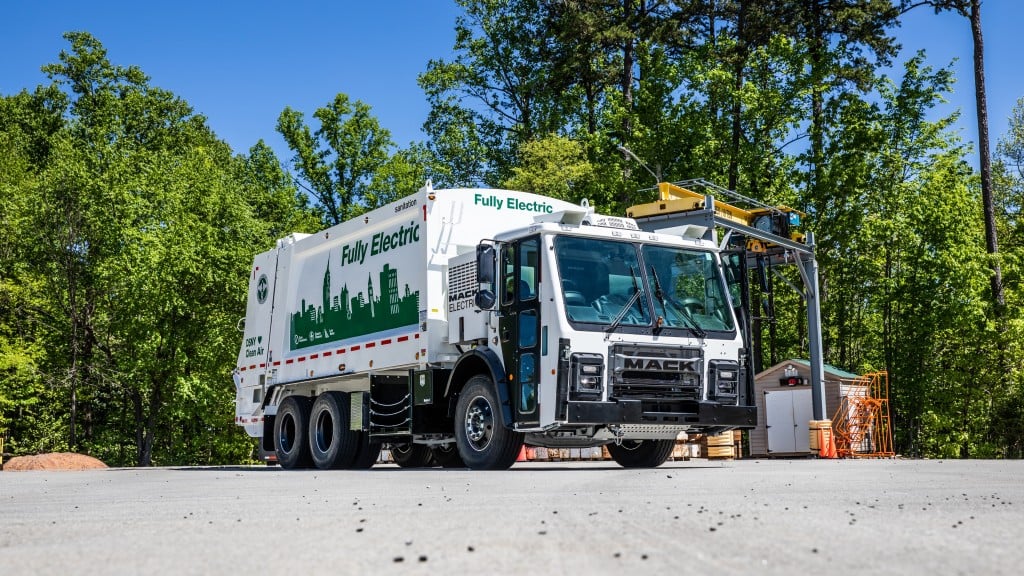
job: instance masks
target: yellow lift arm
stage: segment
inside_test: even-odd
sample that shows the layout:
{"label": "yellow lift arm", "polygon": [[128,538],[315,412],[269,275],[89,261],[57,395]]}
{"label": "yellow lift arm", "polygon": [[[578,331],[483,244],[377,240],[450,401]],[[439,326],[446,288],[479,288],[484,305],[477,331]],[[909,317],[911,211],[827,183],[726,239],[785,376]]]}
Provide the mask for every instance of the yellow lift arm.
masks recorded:
{"label": "yellow lift arm", "polygon": [[[744,208],[716,199],[713,206],[716,219],[723,220],[762,231],[803,244],[806,240],[805,235],[796,229],[805,214],[797,210],[784,206],[769,206],[701,180],[690,180],[679,184],[664,182],[659,183],[657,187],[659,197],[656,201],[632,206],[627,211],[627,217],[640,218],[704,210],[706,205],[706,196],[683,186],[695,184],[704,188],[712,187],[711,192],[741,201],[749,207]],[[752,252],[764,253],[773,241],[747,236],[747,249]]]}

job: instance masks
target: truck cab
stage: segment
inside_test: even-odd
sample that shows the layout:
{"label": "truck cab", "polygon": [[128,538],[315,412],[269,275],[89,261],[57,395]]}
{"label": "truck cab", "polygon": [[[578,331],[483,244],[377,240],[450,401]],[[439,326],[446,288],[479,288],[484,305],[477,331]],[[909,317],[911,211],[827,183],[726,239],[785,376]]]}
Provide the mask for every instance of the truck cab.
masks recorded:
{"label": "truck cab", "polygon": [[471,317],[485,312],[486,338],[467,339],[461,343],[486,349],[504,370],[490,376],[505,389],[502,405],[513,430],[522,433],[527,444],[552,447],[586,447],[607,444],[615,460],[629,464],[658,465],[666,459],[679,432],[699,430],[710,433],[754,425],[755,411],[743,384],[742,341],[728,293],[717,247],[694,228],[687,237],[641,231],[631,219],[597,216],[585,209],[537,217],[537,224],[497,236],[476,250],[476,272],[480,285],[475,307],[462,314]]}

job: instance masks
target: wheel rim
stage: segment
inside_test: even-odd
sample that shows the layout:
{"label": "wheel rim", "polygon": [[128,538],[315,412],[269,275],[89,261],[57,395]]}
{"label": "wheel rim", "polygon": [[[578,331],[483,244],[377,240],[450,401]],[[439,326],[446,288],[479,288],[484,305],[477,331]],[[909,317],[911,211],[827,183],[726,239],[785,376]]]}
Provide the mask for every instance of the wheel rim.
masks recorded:
{"label": "wheel rim", "polygon": [[322,453],[327,452],[333,443],[334,423],[329,411],[323,410],[317,416],[315,430],[315,441],[317,449]]}
{"label": "wheel rim", "polygon": [[283,452],[288,453],[292,450],[296,432],[296,423],[294,417],[290,414],[286,414],[283,419],[278,444]]}
{"label": "wheel rim", "polygon": [[482,396],[477,396],[470,401],[466,414],[464,423],[466,436],[469,442],[470,447],[477,451],[481,451],[487,447],[493,435],[494,420],[492,407],[488,400]]}

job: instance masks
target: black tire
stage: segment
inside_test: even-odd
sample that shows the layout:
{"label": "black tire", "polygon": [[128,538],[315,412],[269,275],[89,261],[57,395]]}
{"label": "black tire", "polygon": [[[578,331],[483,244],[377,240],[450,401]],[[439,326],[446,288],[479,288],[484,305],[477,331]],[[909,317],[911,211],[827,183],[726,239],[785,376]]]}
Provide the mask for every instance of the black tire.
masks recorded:
{"label": "black tire", "polygon": [[391,451],[392,459],[400,468],[423,468],[431,465],[432,452],[428,446],[420,444],[415,444],[411,443],[391,444]]}
{"label": "black tire", "polygon": [[316,399],[310,412],[308,434],[311,458],[316,467],[322,469],[337,469],[350,467],[355,458],[358,450],[359,432],[349,430],[350,416],[350,402],[348,394],[341,392],[325,392]]}
{"label": "black tire", "polygon": [[671,454],[675,444],[675,440],[651,440],[635,441],[625,440],[619,445],[612,443],[607,445],[607,449],[614,460],[621,466],[625,468],[651,468],[659,466],[666,461]]}
{"label": "black tire", "polygon": [[465,468],[466,466],[460,454],[456,443],[453,442],[445,444],[437,445],[432,448],[432,460],[435,464],[445,468]]}
{"label": "black tire", "polygon": [[352,469],[369,469],[376,463],[379,458],[382,447],[380,441],[370,441],[369,432],[359,432],[358,450],[351,466]]}
{"label": "black tire", "polygon": [[296,396],[288,396],[279,406],[274,424],[274,443],[278,464],[285,469],[299,469],[308,468],[312,465],[307,437],[311,402],[308,398]]}
{"label": "black tire", "polygon": [[506,428],[499,401],[496,395],[494,384],[488,376],[478,375],[470,379],[460,394],[456,408],[455,433],[458,450],[466,466],[475,470],[506,470],[515,463],[524,440],[524,434]]}

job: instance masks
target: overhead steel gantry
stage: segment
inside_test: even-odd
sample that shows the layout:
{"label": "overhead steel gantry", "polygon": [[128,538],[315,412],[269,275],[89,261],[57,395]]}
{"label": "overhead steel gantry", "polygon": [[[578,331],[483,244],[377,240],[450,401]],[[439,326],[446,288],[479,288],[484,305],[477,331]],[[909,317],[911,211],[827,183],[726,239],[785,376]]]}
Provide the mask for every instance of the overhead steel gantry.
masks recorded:
{"label": "overhead steel gantry", "polygon": [[[723,250],[739,246],[743,257],[743,304],[747,317],[743,320],[748,354],[752,354],[750,344],[751,332],[747,270],[758,264],[758,258],[773,264],[796,264],[803,286],[802,290],[780,275],[806,302],[812,394],[812,411],[814,420],[826,419],[823,372],[822,339],[818,274],[813,233],[801,234],[793,227],[799,223],[800,212],[784,206],[771,206],[702,179],[694,179],[675,183],[661,182],[657,187],[659,198],[654,202],[631,206],[626,215],[635,219],[640,229],[688,236],[699,235],[718,243],[716,228],[725,231],[720,243]],[[716,197],[729,201],[716,201]]]}

